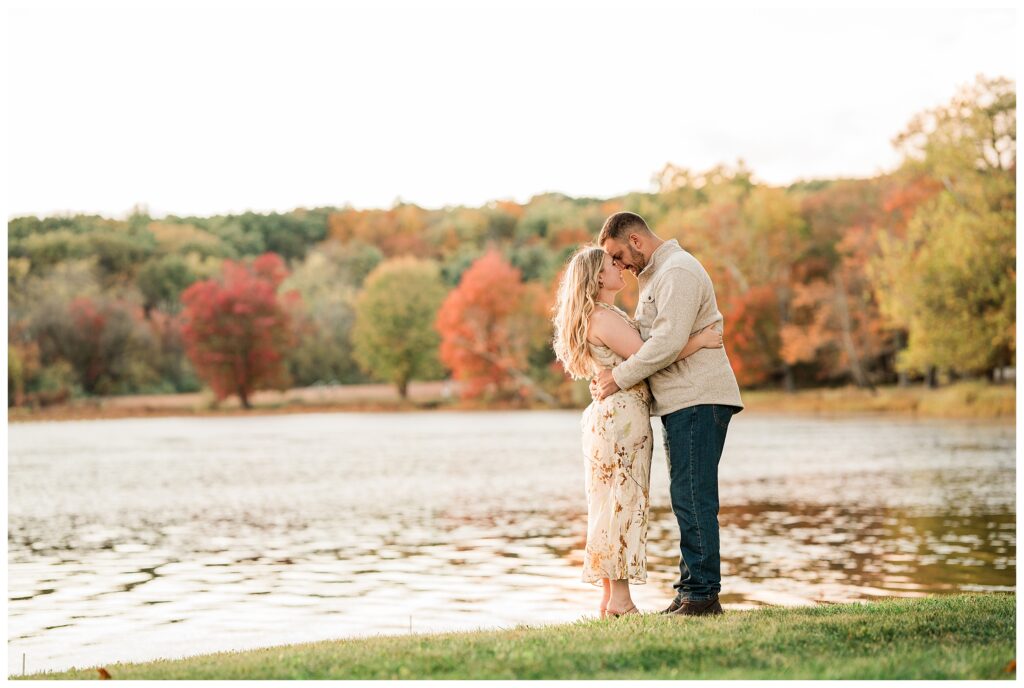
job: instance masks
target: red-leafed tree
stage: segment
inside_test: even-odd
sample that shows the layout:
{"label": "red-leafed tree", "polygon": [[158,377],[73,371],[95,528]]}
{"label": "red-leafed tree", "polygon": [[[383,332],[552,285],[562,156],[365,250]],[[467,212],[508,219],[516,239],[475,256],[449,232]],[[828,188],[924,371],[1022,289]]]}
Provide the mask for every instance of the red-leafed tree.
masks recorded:
{"label": "red-leafed tree", "polygon": [[83,346],[79,346],[83,387],[88,390],[96,390],[97,382],[104,370],[100,342],[109,320],[109,314],[100,309],[89,297],[80,296],[73,299],[69,305],[68,312],[74,331],[81,333]]}
{"label": "red-leafed tree", "polygon": [[492,250],[473,263],[463,275],[459,286],[450,292],[438,312],[436,326],[441,335],[440,357],[442,362],[461,383],[462,398],[473,398],[489,393],[499,396],[525,396],[533,393],[549,402],[555,402],[528,374],[531,343],[538,322],[543,323],[544,317],[535,306],[542,290],[531,289],[521,281],[521,272],[513,267],[496,251]]}
{"label": "red-leafed tree", "polygon": [[102,295],[79,295],[71,298],[66,305],[53,307],[55,302],[45,305],[36,316],[33,326],[44,365],[60,365],[60,360],[68,365],[84,392],[99,395],[133,392],[155,382],[155,373],[151,365],[154,352],[153,339],[146,324],[139,304],[124,298]]}
{"label": "red-leafed tree", "polygon": [[744,292],[733,291],[734,295],[721,301],[721,311],[726,314],[727,338],[726,346],[738,383],[744,386],[768,383],[777,369],[777,353],[779,349],[779,326],[777,293],[772,285],[759,285],[747,288]]}
{"label": "red-leafed tree", "polygon": [[237,393],[244,408],[251,408],[250,395],[257,389],[286,389],[290,383],[284,360],[285,352],[294,342],[290,311],[301,298],[296,290],[278,296],[277,289],[288,273],[282,259],[274,253],[266,253],[247,263],[224,260],[221,277],[194,283],[181,296],[184,307],[182,331],[188,356],[200,378],[210,386],[219,401]]}

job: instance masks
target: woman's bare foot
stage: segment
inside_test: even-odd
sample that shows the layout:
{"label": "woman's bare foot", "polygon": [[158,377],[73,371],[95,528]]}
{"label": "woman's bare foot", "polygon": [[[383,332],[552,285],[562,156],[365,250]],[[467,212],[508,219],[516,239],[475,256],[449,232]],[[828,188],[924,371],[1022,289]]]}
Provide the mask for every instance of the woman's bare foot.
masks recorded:
{"label": "woman's bare foot", "polygon": [[607,617],[616,617],[628,613],[639,613],[631,598],[628,580],[619,580],[609,581],[609,587],[610,595],[608,601],[605,605],[606,613]]}
{"label": "woman's bare foot", "polygon": [[603,589],[603,593],[601,603],[599,608],[600,614],[599,618],[604,619],[607,617],[607,609],[611,595],[611,584],[609,579],[602,579]]}
{"label": "woman's bare foot", "polygon": [[610,605],[606,610],[607,616],[613,618],[629,614],[638,614],[640,613],[635,604],[630,603],[626,608],[621,611],[616,611]]}

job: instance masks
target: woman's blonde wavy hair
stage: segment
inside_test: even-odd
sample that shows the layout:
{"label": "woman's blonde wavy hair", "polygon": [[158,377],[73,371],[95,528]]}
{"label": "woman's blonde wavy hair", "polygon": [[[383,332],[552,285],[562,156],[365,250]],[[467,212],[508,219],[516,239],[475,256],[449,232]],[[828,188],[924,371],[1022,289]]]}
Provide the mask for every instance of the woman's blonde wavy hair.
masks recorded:
{"label": "woman's blonde wavy hair", "polygon": [[587,340],[590,318],[594,311],[600,288],[599,276],[603,268],[605,253],[600,247],[590,244],[583,246],[570,258],[559,285],[553,316],[554,332],[553,347],[556,357],[574,380],[592,377],[592,358],[589,351]]}

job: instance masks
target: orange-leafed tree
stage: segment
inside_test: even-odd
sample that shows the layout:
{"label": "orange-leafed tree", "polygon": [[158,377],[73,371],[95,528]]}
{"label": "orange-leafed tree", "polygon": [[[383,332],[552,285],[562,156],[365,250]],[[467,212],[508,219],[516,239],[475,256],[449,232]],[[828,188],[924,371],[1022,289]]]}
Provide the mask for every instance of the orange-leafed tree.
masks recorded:
{"label": "orange-leafed tree", "polygon": [[520,397],[535,395],[550,403],[556,401],[528,375],[531,346],[538,319],[543,323],[543,315],[536,306],[541,290],[531,289],[522,282],[520,273],[495,250],[491,250],[472,264],[463,275],[458,286],[449,293],[438,312],[436,326],[441,336],[440,356],[442,362],[460,382],[462,398],[475,398],[487,394],[497,397]]}
{"label": "orange-leafed tree", "polygon": [[801,213],[811,231],[803,242],[803,257],[795,264],[792,274],[792,317],[781,329],[782,357],[787,363],[813,374],[817,380],[851,380],[860,387],[872,389],[884,371],[883,358],[893,343],[884,331],[864,268],[875,243],[873,226],[882,215],[881,201],[882,185],[876,180],[838,180],[807,191],[801,197]]}
{"label": "orange-leafed tree", "polygon": [[704,176],[711,180],[702,190],[712,199],[708,204],[668,214],[657,226],[660,237],[679,239],[682,246],[693,253],[713,277],[717,301],[725,321],[725,334],[731,362],[740,384],[753,385],[780,379],[788,391],[796,388],[792,368],[781,356],[780,331],[791,318],[793,267],[801,252],[805,225],[796,202],[784,190],[771,187],[750,187],[748,174],[741,168],[737,171],[712,170]]}
{"label": "orange-leafed tree", "polygon": [[739,384],[745,386],[761,385],[770,382],[777,371],[780,331],[777,293],[772,285],[757,285],[742,291],[730,290],[732,295],[719,302],[721,310],[725,316],[727,339],[726,345],[730,361]]}
{"label": "orange-leafed tree", "polygon": [[793,308],[796,316],[792,322],[785,325],[781,333],[783,358],[792,364],[813,363],[820,379],[848,377],[859,387],[875,390],[872,371],[893,346],[893,338],[881,318],[864,268],[875,247],[873,231],[859,225],[848,229],[844,237],[834,247],[838,261],[827,274],[816,274],[793,285]]}
{"label": "orange-leafed tree", "polygon": [[266,253],[248,262],[223,261],[221,277],[194,283],[182,293],[183,313],[182,333],[187,354],[200,379],[210,386],[219,401],[236,393],[244,408],[251,408],[250,396],[256,389],[286,389],[291,384],[283,358],[295,339],[290,314],[301,298],[296,290],[278,296],[278,286],[289,274],[281,258],[273,253]]}
{"label": "orange-leafed tree", "polygon": [[[792,364],[811,364],[819,380],[848,378],[859,386],[873,390],[875,383],[893,380],[902,333],[883,318],[880,306],[879,283],[870,273],[872,264],[879,261],[880,238],[905,236],[905,224],[916,208],[942,188],[926,178],[902,172],[870,180],[849,180],[834,182],[804,198],[803,211],[813,232],[807,240],[806,259],[798,267],[798,278],[794,288],[794,318],[782,331],[783,357]],[[906,302],[904,294],[885,294],[892,305]]]}
{"label": "orange-leafed tree", "polygon": [[422,257],[433,257],[438,249],[427,241],[426,222],[427,212],[413,204],[397,204],[389,210],[366,210],[344,209],[330,214],[327,219],[329,237],[342,243],[355,240],[376,246],[388,257],[411,255]]}

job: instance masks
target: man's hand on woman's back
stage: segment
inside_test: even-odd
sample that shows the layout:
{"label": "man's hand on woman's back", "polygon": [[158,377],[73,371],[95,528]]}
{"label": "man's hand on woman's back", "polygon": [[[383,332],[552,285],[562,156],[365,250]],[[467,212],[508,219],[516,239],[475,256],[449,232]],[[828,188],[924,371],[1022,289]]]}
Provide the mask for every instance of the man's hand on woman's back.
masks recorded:
{"label": "man's hand on woman's back", "polygon": [[590,386],[591,395],[594,401],[600,401],[616,392],[620,389],[615,381],[610,368],[606,368],[601,370],[600,374],[591,381]]}

